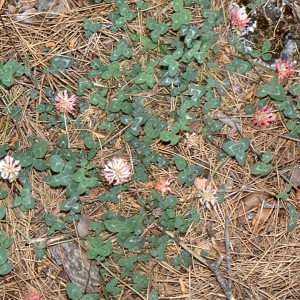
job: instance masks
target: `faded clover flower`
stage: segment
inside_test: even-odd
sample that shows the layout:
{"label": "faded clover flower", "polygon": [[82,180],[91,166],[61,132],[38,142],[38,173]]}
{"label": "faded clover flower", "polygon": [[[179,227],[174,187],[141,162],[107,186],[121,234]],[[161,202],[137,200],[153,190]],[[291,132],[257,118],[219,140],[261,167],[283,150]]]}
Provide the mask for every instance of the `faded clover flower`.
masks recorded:
{"label": "faded clover flower", "polygon": [[64,92],[59,92],[55,98],[56,103],[55,104],[56,108],[59,112],[66,113],[71,113],[74,111],[76,103],[76,97],[75,95],[71,95],[69,98],[66,90],[62,91]]}
{"label": "faded clover flower", "polygon": [[104,169],[104,175],[107,181],[111,184],[115,181],[114,185],[119,185],[123,183],[128,182],[131,174],[131,170],[130,166],[126,161],[125,159],[121,158],[113,158],[112,160],[107,162]]}
{"label": "faded clover flower", "polygon": [[29,290],[26,296],[25,295],[23,299],[23,297],[19,300],[40,300],[40,296],[38,292],[36,290],[32,289],[30,290]]}
{"label": "faded clover flower", "polygon": [[290,77],[293,73],[293,66],[291,66],[289,62],[287,62],[284,60],[277,60],[275,63],[277,71],[276,76],[278,77],[278,81],[279,83],[289,79]]}
{"label": "faded clover flower", "polygon": [[217,192],[217,191],[214,187],[213,189],[209,183],[206,187],[207,178],[199,179],[201,178],[196,178],[194,184],[198,190],[198,196],[201,204],[205,204],[207,208],[211,209],[217,202],[217,197],[216,199],[215,195]]}
{"label": "faded clover flower", "polygon": [[173,192],[170,186],[171,182],[175,181],[173,179],[169,177],[169,178],[158,177],[155,182],[154,185],[154,189],[162,195],[163,197],[168,194],[175,194],[174,190]]}
{"label": "faded clover flower", "polygon": [[152,215],[156,218],[159,218],[162,214],[162,209],[157,207],[158,208],[154,208],[152,211]]}
{"label": "faded clover flower", "polygon": [[21,169],[21,167],[19,164],[19,160],[14,160],[14,158],[10,156],[6,156],[3,160],[0,161],[0,170],[1,176],[3,179],[7,179],[11,182],[15,181],[17,178]]}
{"label": "faded clover flower", "polygon": [[271,121],[272,122],[275,121],[276,118],[271,111],[273,109],[267,105],[258,110],[257,107],[254,116],[254,121],[253,119],[254,124],[260,127],[264,127],[265,128],[269,126]]}
{"label": "faded clover flower", "polygon": [[252,18],[247,18],[247,14],[244,6],[241,8],[237,7],[232,10],[231,13],[230,19],[233,27],[235,29],[239,32],[243,30],[246,27],[250,25],[248,24],[251,19]]}

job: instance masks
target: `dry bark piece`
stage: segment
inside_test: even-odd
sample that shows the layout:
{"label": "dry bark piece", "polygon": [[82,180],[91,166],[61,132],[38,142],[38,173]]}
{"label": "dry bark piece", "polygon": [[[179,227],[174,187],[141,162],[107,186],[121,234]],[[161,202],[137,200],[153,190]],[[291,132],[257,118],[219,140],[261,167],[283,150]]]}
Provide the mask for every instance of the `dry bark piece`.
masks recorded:
{"label": "dry bark piece", "polygon": [[196,120],[192,122],[187,126],[190,128],[189,132],[192,133],[196,132],[200,126],[202,122],[201,120]]}
{"label": "dry bark piece", "polygon": [[291,179],[290,178],[291,183],[297,187],[300,187],[300,170],[299,166],[298,166],[294,168],[292,172]]}
{"label": "dry bark piece", "polygon": [[64,1],[60,0],[39,0],[38,3],[38,11],[43,13],[45,13],[40,15],[44,16],[48,16],[51,17],[59,15],[66,11],[67,11],[67,9],[64,4]]}
{"label": "dry bark piece", "polygon": [[84,214],[81,214],[80,220],[77,225],[77,230],[79,237],[83,237],[88,235],[89,234],[89,230],[88,229],[90,225],[90,220],[88,216]]}
{"label": "dry bark piece", "polygon": [[67,242],[48,247],[48,251],[54,259],[58,265],[62,265],[69,278],[71,282],[77,285],[83,292],[90,293],[97,293],[101,284],[101,279],[99,273],[99,268],[94,261],[88,260],[86,251],[79,246],[75,241]]}
{"label": "dry bark piece", "polygon": [[37,10],[34,8],[29,8],[21,14],[16,15],[16,20],[25,23],[30,24],[37,20],[38,20],[37,14]]}

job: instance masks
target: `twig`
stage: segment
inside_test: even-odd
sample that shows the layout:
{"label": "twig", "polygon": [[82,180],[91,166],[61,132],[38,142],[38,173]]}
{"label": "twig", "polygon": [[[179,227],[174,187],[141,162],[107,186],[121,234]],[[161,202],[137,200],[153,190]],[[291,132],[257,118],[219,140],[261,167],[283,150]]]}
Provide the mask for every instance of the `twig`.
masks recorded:
{"label": "twig", "polygon": [[[228,289],[224,278],[219,269],[219,267],[224,257],[220,256],[215,262],[200,256],[182,242],[179,238],[169,231],[164,228],[163,226],[157,225],[157,228],[162,232],[166,234],[171,238],[180,246],[188,252],[199,261],[209,269],[215,276],[223,291],[225,295],[228,300],[235,300],[235,298],[231,295],[231,291],[229,290]],[[219,254],[219,250],[216,244],[210,223],[206,223],[207,227],[208,234],[212,241],[214,247],[218,252]]]}
{"label": "twig", "polygon": [[229,218],[230,217],[226,216],[225,221],[225,230],[224,234],[225,240],[225,249],[226,253],[225,257],[226,265],[228,276],[228,280],[227,287],[230,292],[231,290],[231,274],[230,257],[230,245],[229,228]]}

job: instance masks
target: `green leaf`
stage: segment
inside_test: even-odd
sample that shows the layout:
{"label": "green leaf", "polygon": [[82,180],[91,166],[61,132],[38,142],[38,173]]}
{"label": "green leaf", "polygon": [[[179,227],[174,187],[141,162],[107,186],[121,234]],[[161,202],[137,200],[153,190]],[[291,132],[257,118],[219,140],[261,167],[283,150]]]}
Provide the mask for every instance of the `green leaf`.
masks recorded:
{"label": "green leaf", "polygon": [[99,295],[97,294],[86,294],[80,299],[83,300],[99,300]]}
{"label": "green leaf", "polygon": [[25,167],[25,168],[31,165],[32,165],[33,161],[33,158],[30,156],[21,154],[23,155],[17,158],[18,160],[19,158],[20,164],[21,167]]}
{"label": "green leaf", "polygon": [[108,110],[111,112],[115,113],[120,111],[122,106],[122,102],[114,100],[114,101],[111,102],[108,106]]}
{"label": "green leaf", "polygon": [[11,273],[11,272],[13,269],[13,265],[9,263],[4,263],[4,264],[0,266],[0,275],[6,275],[10,273]]}
{"label": "green leaf", "polygon": [[8,257],[6,249],[3,247],[1,247],[0,250],[0,266],[7,262]]}
{"label": "green leaf", "polygon": [[124,223],[124,227],[126,231],[130,232],[134,232],[138,226],[142,224],[143,217],[139,215],[135,215],[127,219]]}
{"label": "green leaf", "polygon": [[33,154],[35,158],[43,158],[45,155],[47,151],[48,144],[45,140],[41,140],[35,144],[32,149]]}
{"label": "green leaf", "polygon": [[288,220],[287,225],[287,231],[288,233],[292,231],[294,231],[292,230],[296,227],[298,219],[294,218],[290,218],[292,219]]}
{"label": "green leaf", "polygon": [[272,54],[271,53],[267,53],[262,55],[262,59],[265,61],[269,61],[272,57]]}
{"label": "green leaf", "polygon": [[49,184],[53,187],[57,187],[62,185],[63,186],[67,186],[72,180],[72,179],[71,175],[63,172],[63,173],[58,174],[51,177]]}
{"label": "green leaf", "polygon": [[175,215],[176,215],[174,210],[172,209],[167,209],[167,211],[166,211],[169,218],[171,219],[175,217]]}
{"label": "green leaf", "polygon": [[186,172],[183,171],[179,173],[178,176],[177,181],[179,185],[181,185],[185,183],[187,179],[188,175],[187,176]]}
{"label": "green leaf", "polygon": [[178,155],[177,154],[174,158],[174,160],[177,170],[181,171],[185,169],[187,165],[186,161],[180,156]]}
{"label": "green leaf", "polygon": [[271,150],[267,150],[263,156],[262,157],[262,161],[267,164],[268,163],[270,162],[272,158],[272,154]]}
{"label": "green leaf", "polygon": [[56,221],[54,217],[55,216],[53,216],[49,214],[48,214],[46,215],[45,216],[45,221],[47,226],[49,227],[54,225]]}
{"label": "green leaf", "polygon": [[261,52],[258,50],[252,50],[251,49],[250,54],[253,58],[257,58],[261,56]]}
{"label": "green leaf", "polygon": [[58,155],[53,155],[51,156],[50,157],[50,167],[53,172],[57,172],[58,173],[62,171],[65,165],[65,163],[63,159]]}
{"label": "green leaf", "polygon": [[157,289],[152,289],[149,295],[149,300],[157,300],[158,298],[158,294],[156,290]]}
{"label": "green leaf", "polygon": [[99,255],[101,255],[103,257],[109,256],[111,253],[111,247],[108,246],[108,245],[104,245],[100,247],[98,253],[99,251]]}
{"label": "green leaf", "polygon": [[173,10],[176,12],[178,12],[182,10],[183,8],[183,0],[174,0],[173,3]]}
{"label": "green leaf", "polygon": [[172,60],[169,65],[168,72],[169,70],[169,75],[171,76],[175,76],[177,74],[179,67],[179,65],[177,61],[176,60]]}
{"label": "green leaf", "polygon": [[177,197],[176,197],[172,195],[167,195],[165,198],[165,202],[167,206],[175,206],[178,202],[178,201]]}
{"label": "green leaf", "polygon": [[72,283],[69,283],[69,281],[66,285],[66,291],[69,298],[73,300],[77,300],[81,299],[82,295],[82,293],[80,289],[76,284]]}
{"label": "green leaf", "polygon": [[104,221],[104,225],[107,230],[114,233],[119,232],[123,229],[124,229],[124,225],[123,222],[122,222],[118,220],[114,219],[112,220],[108,220]]}
{"label": "green leaf", "polygon": [[242,151],[240,151],[236,153],[235,158],[240,165],[243,166],[246,164],[246,153]]}
{"label": "green leaf", "polygon": [[275,100],[280,101],[284,101],[286,99],[286,95],[284,90],[282,86],[278,84],[277,85],[271,86],[269,92],[270,97],[274,99]]}
{"label": "green leaf", "polygon": [[86,176],[85,178],[85,173],[84,168],[79,168],[77,172],[71,175],[71,177],[74,181],[78,183],[83,181],[84,179],[85,181]]}
{"label": "green leaf", "polygon": [[91,149],[95,147],[95,143],[94,139],[90,136],[86,135],[88,136],[85,136],[84,140],[85,146],[89,149]]}
{"label": "green leaf", "polygon": [[47,162],[46,164],[45,160],[41,159],[34,159],[33,162],[33,166],[36,170],[41,172],[46,170],[47,168]]}
{"label": "green leaf", "polygon": [[262,86],[257,90],[255,95],[258,97],[261,97],[259,98],[267,96],[270,92],[270,86],[269,84],[265,84]]}
{"label": "green leaf", "polygon": [[251,169],[251,174],[265,176],[269,174],[272,170],[272,166],[263,162],[257,162]]}
{"label": "green leaf", "polygon": [[282,200],[287,201],[288,197],[288,194],[285,192],[281,192],[277,194],[276,197],[276,198],[280,199],[284,199]]}
{"label": "green leaf", "polygon": [[6,207],[5,206],[1,206],[0,209],[0,220],[4,219],[4,218],[6,214]]}
{"label": "green leaf", "polygon": [[271,45],[270,40],[266,40],[263,44],[262,49],[262,53],[264,54],[268,52],[270,48]]}
{"label": "green leaf", "polygon": [[300,85],[292,85],[288,87],[288,90],[292,95],[297,96],[300,92]]}
{"label": "green leaf", "polygon": [[27,197],[23,197],[22,200],[22,205],[27,209],[31,209],[35,208],[36,204],[34,198],[31,196],[25,196]]}
{"label": "green leaf", "polygon": [[175,135],[171,132],[161,132],[160,135],[160,139],[165,142],[169,142],[173,137]]}
{"label": "green leaf", "polygon": [[61,149],[66,149],[68,147],[69,139],[68,141],[68,136],[65,134],[61,134],[58,139],[58,147],[63,148]]}
{"label": "green leaf", "polygon": [[5,198],[8,196],[8,192],[5,190],[0,190],[0,200],[1,200]]}

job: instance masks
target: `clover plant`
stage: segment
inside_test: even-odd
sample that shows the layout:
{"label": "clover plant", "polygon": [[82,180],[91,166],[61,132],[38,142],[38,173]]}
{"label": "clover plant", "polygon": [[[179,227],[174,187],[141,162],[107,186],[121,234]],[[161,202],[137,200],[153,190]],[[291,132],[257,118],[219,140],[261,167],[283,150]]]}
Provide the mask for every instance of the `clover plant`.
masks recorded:
{"label": "clover plant", "polygon": [[0,236],[0,276],[8,274],[13,270],[13,265],[7,262],[8,260],[8,258],[7,249],[13,244],[14,240],[13,238],[7,238],[7,235],[5,231],[1,231]]}
{"label": "clover plant", "polygon": [[97,294],[85,294],[84,296],[81,290],[76,284],[68,282],[66,285],[66,291],[69,298],[69,299],[74,300],[97,300],[99,299],[99,295]]}
{"label": "clover plant", "polygon": [[87,38],[91,36],[92,34],[98,32],[100,28],[100,24],[93,24],[89,19],[85,18],[84,21],[85,37]]}

